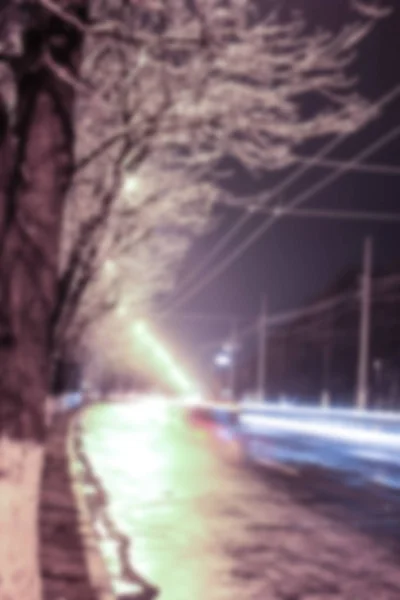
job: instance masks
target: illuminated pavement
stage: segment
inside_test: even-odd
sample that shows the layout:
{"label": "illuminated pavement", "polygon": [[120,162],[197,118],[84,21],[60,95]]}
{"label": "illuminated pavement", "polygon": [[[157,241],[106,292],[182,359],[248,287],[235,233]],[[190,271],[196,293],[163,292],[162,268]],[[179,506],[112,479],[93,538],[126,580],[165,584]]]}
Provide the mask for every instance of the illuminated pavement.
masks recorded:
{"label": "illuminated pavement", "polygon": [[[132,561],[143,576],[161,589],[159,599],[165,600],[398,600],[400,596],[400,576],[395,544],[400,532],[399,515],[396,498],[381,496],[372,489],[348,489],[335,478],[309,470],[288,472],[287,476],[257,470],[245,463],[235,442],[222,435],[218,437],[214,427],[199,427],[188,423],[178,408],[147,401],[136,405],[101,405],[90,410],[84,420],[84,442],[93,464],[109,496],[111,514],[118,528],[132,539]],[[109,559],[111,571],[115,569],[111,553]]]}

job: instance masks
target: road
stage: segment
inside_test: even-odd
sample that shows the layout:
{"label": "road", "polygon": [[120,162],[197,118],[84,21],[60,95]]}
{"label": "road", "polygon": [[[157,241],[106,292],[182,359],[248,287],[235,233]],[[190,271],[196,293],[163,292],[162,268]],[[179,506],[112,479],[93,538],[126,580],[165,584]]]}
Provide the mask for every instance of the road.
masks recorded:
{"label": "road", "polygon": [[[348,487],[338,476],[314,468],[260,469],[247,461],[231,431],[212,424],[189,421],[179,406],[148,400],[129,404],[99,405],[87,411],[83,424],[84,444],[108,497],[110,515],[118,529],[130,538],[132,545],[130,558],[140,573],[160,590],[160,600],[398,600],[400,596],[400,573],[398,569],[400,521],[400,510],[396,494],[373,486],[366,488]],[[120,585],[115,558],[104,541],[103,550],[114,577],[115,589]]]}
{"label": "road", "polygon": [[[350,485],[360,485],[368,482],[395,490],[400,490],[400,419],[397,413],[343,409],[329,409],[282,406],[264,403],[259,405],[241,406],[240,410],[232,413],[237,415],[238,429],[244,438],[250,454],[257,460],[272,458],[282,464],[298,466],[311,465],[323,467],[327,470],[340,473]],[[219,407],[214,410],[215,418],[220,419],[225,417],[230,413]]]}

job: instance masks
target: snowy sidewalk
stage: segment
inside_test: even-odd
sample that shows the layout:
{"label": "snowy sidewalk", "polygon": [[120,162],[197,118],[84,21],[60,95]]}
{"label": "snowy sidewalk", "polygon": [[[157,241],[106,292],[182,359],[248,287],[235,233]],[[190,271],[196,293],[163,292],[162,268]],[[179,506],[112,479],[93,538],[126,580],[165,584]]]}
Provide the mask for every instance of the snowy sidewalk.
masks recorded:
{"label": "snowy sidewalk", "polygon": [[70,478],[66,444],[67,430],[69,421],[68,417],[62,416],[57,418],[53,425],[48,442],[43,476],[39,517],[39,527],[41,550],[41,564],[44,600],[99,600],[90,582],[86,566],[85,554],[79,529],[79,518]]}

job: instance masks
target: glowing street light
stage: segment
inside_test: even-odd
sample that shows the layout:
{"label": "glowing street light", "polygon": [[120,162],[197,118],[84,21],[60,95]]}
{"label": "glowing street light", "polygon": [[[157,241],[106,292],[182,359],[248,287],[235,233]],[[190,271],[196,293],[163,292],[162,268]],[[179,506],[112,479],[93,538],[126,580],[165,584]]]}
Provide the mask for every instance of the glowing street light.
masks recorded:
{"label": "glowing street light", "polygon": [[215,365],[219,367],[227,367],[231,366],[232,362],[232,357],[228,354],[225,352],[220,352],[215,356],[214,361]]}
{"label": "glowing street light", "polygon": [[227,391],[227,394],[233,399],[235,395],[236,363],[236,355],[240,345],[237,342],[235,329],[231,337],[222,347],[222,348],[214,358],[214,364],[219,368],[228,370],[229,374],[229,383]]}

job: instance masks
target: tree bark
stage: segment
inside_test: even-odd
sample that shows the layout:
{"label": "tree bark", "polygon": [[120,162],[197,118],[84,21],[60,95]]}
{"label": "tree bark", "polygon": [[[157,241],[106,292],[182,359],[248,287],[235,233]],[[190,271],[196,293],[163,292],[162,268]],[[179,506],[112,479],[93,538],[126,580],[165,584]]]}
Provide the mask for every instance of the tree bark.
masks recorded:
{"label": "tree bark", "polygon": [[[1,246],[4,234],[6,207],[6,201],[7,189],[9,184],[10,170],[12,163],[12,157],[13,153],[12,148],[12,140],[9,122],[9,118],[6,106],[1,96],[0,97],[0,248]],[[2,324],[0,322],[0,337]]]}
{"label": "tree bark", "polygon": [[[1,502],[0,536],[2,549],[9,549],[0,554],[0,599],[5,600],[38,600],[41,596],[36,528],[36,512],[46,427],[45,401],[49,388],[50,361],[52,340],[52,317],[57,291],[58,254],[64,199],[71,177],[73,165],[73,107],[75,91],[62,73],[76,77],[79,67],[83,36],[77,28],[37,5],[33,5],[23,37],[23,52],[15,71],[18,101],[14,137],[13,159],[7,173],[3,163],[0,181],[7,181],[2,196],[0,254],[0,493]],[[88,0],[65,0],[57,4],[85,21]],[[24,514],[22,522],[26,534],[16,532],[6,524],[15,523]]]}
{"label": "tree bark", "polygon": [[39,600],[42,596],[42,589],[40,571],[37,525],[39,502],[38,490],[40,486],[40,482],[43,458],[43,449],[38,443],[18,441],[3,437],[0,441],[0,550],[0,599],[5,600],[16,600],[22,598],[29,600]]}

